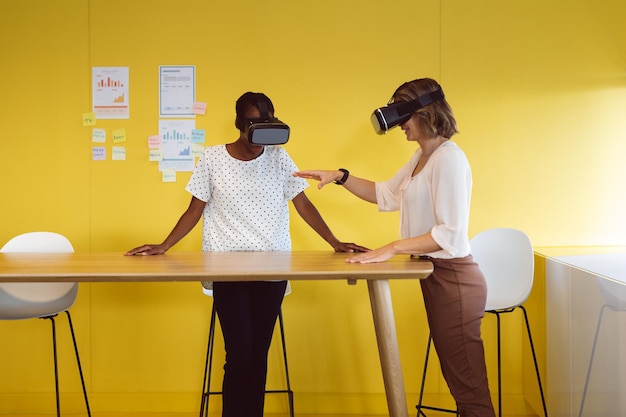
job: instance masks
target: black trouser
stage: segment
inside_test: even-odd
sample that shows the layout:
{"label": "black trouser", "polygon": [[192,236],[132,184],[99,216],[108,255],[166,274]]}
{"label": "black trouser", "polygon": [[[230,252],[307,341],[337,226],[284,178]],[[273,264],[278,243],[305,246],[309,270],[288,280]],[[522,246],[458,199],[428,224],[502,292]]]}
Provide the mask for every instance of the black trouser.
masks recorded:
{"label": "black trouser", "polygon": [[285,292],[287,281],[271,282],[214,282],[214,300],[225,343],[226,356],[225,371],[223,383],[223,417],[262,417],[263,413],[267,366],[267,357],[275,324]]}

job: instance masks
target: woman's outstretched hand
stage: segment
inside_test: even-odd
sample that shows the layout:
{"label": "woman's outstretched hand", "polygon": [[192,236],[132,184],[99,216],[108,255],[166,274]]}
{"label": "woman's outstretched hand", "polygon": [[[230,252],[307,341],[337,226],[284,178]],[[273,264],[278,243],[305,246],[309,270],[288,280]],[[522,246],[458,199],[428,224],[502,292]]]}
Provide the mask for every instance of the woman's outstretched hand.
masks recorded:
{"label": "woman's outstretched hand", "polygon": [[311,179],[319,181],[317,188],[320,189],[325,185],[330,183],[341,179],[343,175],[342,171],[334,170],[307,170],[303,171],[299,171],[292,174],[294,177],[298,177],[307,179]]}

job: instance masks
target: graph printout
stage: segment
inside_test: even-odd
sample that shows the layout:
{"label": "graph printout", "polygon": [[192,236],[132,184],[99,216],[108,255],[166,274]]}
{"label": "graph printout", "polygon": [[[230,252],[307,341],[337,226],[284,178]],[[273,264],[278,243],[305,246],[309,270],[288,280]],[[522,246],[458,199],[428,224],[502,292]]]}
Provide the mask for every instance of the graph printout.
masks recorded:
{"label": "graph printout", "polygon": [[195,120],[165,120],[161,119],[159,122],[159,135],[161,139],[161,143],[162,159],[159,163],[159,171],[170,170],[181,172],[189,172],[193,171],[194,165],[194,156],[192,153],[192,131],[195,130]]}
{"label": "graph printout", "polygon": [[169,117],[174,118],[191,118],[195,117],[194,105],[195,101],[195,66],[159,66],[159,116],[165,118]]}
{"label": "graph printout", "polygon": [[129,119],[129,67],[92,67],[92,102],[93,112],[96,116],[96,119]]}

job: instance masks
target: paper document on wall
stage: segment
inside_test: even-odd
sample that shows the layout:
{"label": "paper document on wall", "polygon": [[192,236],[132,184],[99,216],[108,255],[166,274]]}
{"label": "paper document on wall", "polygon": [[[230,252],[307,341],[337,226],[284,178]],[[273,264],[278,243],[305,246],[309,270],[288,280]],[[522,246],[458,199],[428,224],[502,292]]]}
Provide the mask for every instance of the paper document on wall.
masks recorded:
{"label": "paper document on wall", "polygon": [[194,169],[195,161],[192,152],[192,131],[195,130],[195,120],[171,120],[159,120],[159,135],[161,139],[161,143],[162,159],[159,163],[159,171],[170,170],[181,172],[190,172]]}
{"label": "paper document on wall", "polygon": [[92,103],[93,111],[97,119],[129,119],[129,67],[92,67]]}
{"label": "paper document on wall", "polygon": [[197,110],[194,110],[195,98],[195,66],[159,66],[159,117],[184,118],[194,118]]}

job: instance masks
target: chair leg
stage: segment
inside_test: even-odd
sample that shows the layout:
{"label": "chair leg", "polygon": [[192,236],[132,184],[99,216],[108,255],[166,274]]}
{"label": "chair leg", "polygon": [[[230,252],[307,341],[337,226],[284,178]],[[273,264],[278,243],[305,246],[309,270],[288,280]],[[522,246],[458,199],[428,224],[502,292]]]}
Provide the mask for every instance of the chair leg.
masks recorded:
{"label": "chair leg", "polygon": [[600,329],[601,322],[603,317],[604,310],[607,306],[606,304],[601,308],[599,316],[596,330],[591,352],[587,373],[585,382],[578,416],[582,417],[583,413],[583,409],[586,397],[586,395],[594,358],[596,346]]}
{"label": "chair leg", "polygon": [[41,318],[45,319],[49,319],[51,322],[52,331],[53,347],[54,370],[55,378],[56,409],[57,417],[61,417],[60,410],[60,395],[59,390],[58,367],[57,351],[56,330],[56,326],[55,319],[56,315],[51,316],[43,317]]}
{"label": "chair leg", "polygon": [[[52,328],[53,348],[55,379],[56,407],[57,417],[61,417],[60,404],[60,399],[58,371],[57,339],[56,336],[56,324],[55,320],[56,315],[41,317],[43,319],[47,319],[51,321]],[[68,317],[68,321],[73,343],[79,372],[88,416],[91,417],[91,415],[85,383],[76,340],[73,325],[69,311],[65,311]]]}
{"label": "chair leg", "polygon": [[[211,316],[205,367],[203,381],[202,395],[200,409],[200,417],[207,417],[208,413],[209,399],[210,395],[218,395],[223,393],[220,391],[210,391],[211,376],[212,372],[213,353],[216,321],[216,311],[213,305]],[[285,368],[286,382],[286,390],[266,390],[265,393],[284,393],[288,395],[289,411],[290,417],[294,417],[294,401],[293,392],[291,388],[286,349],[286,344],[284,330],[284,324],[282,310],[279,310],[278,320],[280,331],[283,360]]]}
{"label": "chair leg", "polygon": [[[517,307],[503,310],[498,310],[486,311],[496,315],[497,323],[497,350],[498,382],[497,380],[498,388],[498,416],[502,417],[502,413],[501,364],[501,329],[500,314],[513,312]],[[521,306],[517,306],[522,310],[533,358],[535,370],[537,378],[538,386],[540,392],[544,414],[545,417],[548,417],[546,403],[537,360],[528,317],[525,307]]]}
{"label": "chair leg", "polygon": [[496,321],[497,343],[497,378],[498,400],[498,416],[502,417],[502,399],[501,376],[501,328],[500,313],[496,311],[492,312],[496,315]]}
{"label": "chair leg", "polygon": [[282,308],[279,311],[279,324],[281,339],[281,343],[283,352],[283,356],[285,371],[286,379],[287,391],[289,406],[289,413],[290,417],[294,417],[294,405],[293,392],[291,388],[289,373],[288,365],[286,344],[285,340],[284,327]]}
{"label": "chair leg", "polygon": [[424,391],[427,372],[427,368],[430,354],[430,350],[432,345],[432,336],[429,332],[429,334],[426,351],[423,371],[420,391],[418,403],[416,407],[417,411],[417,417],[427,417],[423,410],[424,409],[429,410],[455,414],[457,417],[459,414],[458,408],[454,410],[428,406],[423,405],[423,395]]}
{"label": "chair leg", "polygon": [[67,315],[69,325],[73,342],[77,363],[78,368],[82,386],[84,399],[88,416],[91,417],[91,415],[86,386],[84,378],[76,340],[73,325],[71,318],[70,312],[66,310],[65,312]]}
{"label": "chair leg", "polygon": [[419,417],[421,416],[426,417],[422,410],[423,396],[427,371],[428,362],[430,351],[432,338],[430,333],[429,333],[426,351],[422,377],[420,391],[417,408],[417,416]]}
{"label": "chair leg", "polygon": [[215,335],[216,313],[215,307],[213,304],[211,315],[209,333],[208,337],[207,350],[203,380],[203,384],[200,411],[200,417],[208,416],[209,397],[211,393],[210,388],[212,368],[214,340]]}
{"label": "chair leg", "polygon": [[542,384],[540,375],[539,368],[533,341],[529,322],[527,312],[524,306],[518,306],[523,312],[528,335],[536,373],[538,385],[540,392],[544,414],[545,417],[548,417],[548,415],[546,403]]}

